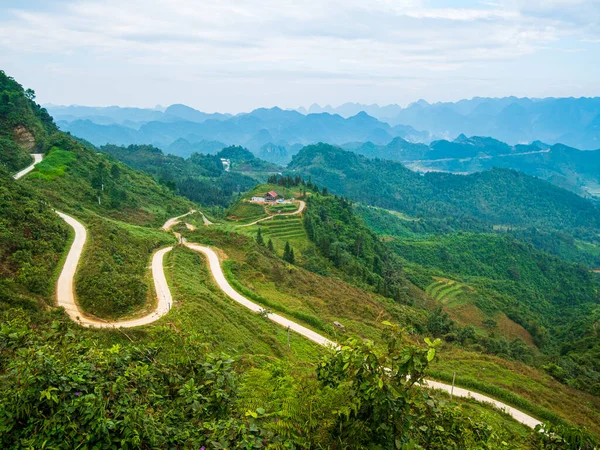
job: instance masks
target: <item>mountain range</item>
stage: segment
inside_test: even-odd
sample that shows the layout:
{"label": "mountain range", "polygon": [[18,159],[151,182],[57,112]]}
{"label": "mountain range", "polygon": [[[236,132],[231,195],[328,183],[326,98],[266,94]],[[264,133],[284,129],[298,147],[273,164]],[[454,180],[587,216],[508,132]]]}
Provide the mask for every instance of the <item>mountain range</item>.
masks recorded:
{"label": "mountain range", "polygon": [[542,99],[509,97],[499,98],[486,98],[476,97],[469,100],[461,100],[457,102],[439,102],[431,104],[424,100],[420,100],[404,108],[398,105],[381,106],[347,103],[337,107],[312,105],[308,110],[298,109],[302,112],[312,113],[327,112],[345,117],[363,111],[376,118],[393,126],[401,124],[428,131],[432,135],[441,138],[452,139],[461,134],[488,136],[514,144],[529,142],[536,140],[552,143],[561,143],[583,149],[595,149],[600,147],[600,97],[590,98],[546,98]]}
{"label": "mountain range", "polygon": [[410,141],[418,142],[428,140],[428,135],[406,126],[391,126],[374,118],[363,112],[348,118],[326,113],[304,115],[296,111],[289,111],[276,108],[255,110],[250,113],[233,116],[208,115],[177,104],[166,109],[164,113],[155,111],[147,112],[140,116],[152,120],[135,122],[130,119],[139,111],[115,110],[111,120],[104,116],[82,116],[71,121],[72,115],[58,115],[57,123],[63,131],[68,131],[98,146],[106,144],[124,145],[139,144],[152,144],[164,150],[171,150],[184,157],[196,148],[206,148],[206,142],[215,141],[229,145],[241,145],[257,153],[269,153],[269,147],[275,145],[285,150],[281,156],[288,160],[302,146],[322,141],[337,144],[371,141],[380,144],[386,144],[398,136]]}

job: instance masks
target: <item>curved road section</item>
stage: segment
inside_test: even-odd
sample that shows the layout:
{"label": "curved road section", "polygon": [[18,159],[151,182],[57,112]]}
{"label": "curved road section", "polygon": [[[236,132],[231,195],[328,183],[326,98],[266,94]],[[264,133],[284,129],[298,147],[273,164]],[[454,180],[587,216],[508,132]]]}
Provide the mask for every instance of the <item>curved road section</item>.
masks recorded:
{"label": "curved road section", "polygon": [[303,201],[299,201],[299,206],[297,210],[293,212],[287,213],[282,213],[273,215],[263,218],[257,220],[253,222],[248,224],[240,225],[240,227],[246,227],[254,225],[263,221],[269,220],[274,218],[275,217],[285,216],[296,215],[301,214],[304,209],[305,209],[306,205],[307,204]]}
{"label": "curved road section", "polygon": [[[184,242],[185,245],[192,250],[202,253],[207,257],[211,273],[219,288],[229,297],[238,303],[253,311],[258,313],[263,311],[262,307],[246,298],[233,289],[226,279],[222,270],[220,262],[217,255],[211,248],[197,244]],[[532,428],[541,423],[540,421],[508,405],[481,394],[435,381],[431,380],[425,380],[425,385],[428,387],[448,392],[452,392],[454,396],[460,397],[471,398],[481,402],[490,404],[502,410],[511,416],[517,421]],[[283,326],[292,330],[310,340],[320,345],[339,349],[340,345],[309,329],[276,314],[267,314],[269,319]]]}
{"label": "curved road section", "polygon": [[171,294],[163,271],[163,256],[174,247],[163,248],[154,253],[151,265],[155,288],[158,299],[156,308],[149,315],[129,320],[112,322],[86,317],[79,307],[75,299],[74,288],[74,279],[77,268],[87,237],[86,229],[81,223],[69,215],[55,211],[66,223],[72,227],[75,233],[75,237],[58,280],[56,294],[58,305],[63,307],[71,319],[85,327],[104,328],[131,328],[151,323],[168,313],[173,303]]}
{"label": "curved road section", "polygon": [[34,162],[30,165],[13,176],[16,181],[32,171],[36,165],[42,161],[44,156],[43,154],[39,154],[35,153],[37,154],[32,154],[30,155],[34,158]]}

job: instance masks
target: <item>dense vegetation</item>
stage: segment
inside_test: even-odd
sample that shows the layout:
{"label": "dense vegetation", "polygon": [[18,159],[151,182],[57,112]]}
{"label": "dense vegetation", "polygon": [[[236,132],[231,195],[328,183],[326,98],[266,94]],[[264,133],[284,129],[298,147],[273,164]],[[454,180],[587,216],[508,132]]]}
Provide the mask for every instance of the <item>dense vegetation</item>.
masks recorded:
{"label": "dense vegetation", "polygon": [[147,280],[150,257],[155,249],[174,243],[174,237],[161,231],[133,226],[122,222],[107,220],[94,215],[87,218],[86,225],[90,235],[81,265],[77,273],[76,286],[78,302],[86,312],[107,319],[118,318],[138,310],[147,303],[150,307],[154,305],[154,287]]}
{"label": "dense vegetation", "polygon": [[[0,331],[1,372],[0,389],[0,443],[3,448],[66,448],[168,448],[354,448],[378,444],[379,448],[444,449],[482,448],[494,449],[506,442],[520,438],[505,431],[496,431],[480,417],[465,417],[460,407],[436,400],[416,386],[435,355],[436,342],[424,347],[402,345],[401,337],[394,328],[387,332],[385,347],[376,347],[369,343],[351,341],[342,349],[324,357],[317,367],[316,375],[292,375],[284,365],[272,364],[260,369],[250,369],[243,378],[235,374],[236,363],[226,355],[212,355],[190,335],[177,335],[165,329],[156,335],[160,344],[118,344],[98,348],[97,341],[57,315],[35,325],[21,315],[7,320]],[[516,442],[503,448],[524,448]]]}
{"label": "dense vegetation", "polygon": [[421,176],[409,170],[400,163],[363,157],[326,144],[306,147],[294,157],[288,168],[321,185],[326,185],[332,192],[369,205],[397,210],[416,217],[452,218],[472,217],[488,225],[527,226],[537,226],[547,228],[600,228],[600,210],[590,201],[548,183],[515,171],[496,169],[467,176],[438,173],[431,173]]}
{"label": "dense vegetation", "polygon": [[400,302],[408,302],[408,290],[401,265],[396,257],[379,240],[377,236],[362,224],[353,212],[351,202],[346,199],[316,194],[309,196],[307,200],[307,210],[304,216],[304,225],[308,236],[316,245],[321,254],[332,262],[334,266],[356,282],[372,286],[376,292]]}
{"label": "dense vegetation", "polygon": [[127,147],[120,147],[112,145],[101,146],[101,151],[106,152],[135,169],[151,174],[156,178],[158,182],[175,192],[188,198],[193,201],[212,206],[214,205],[227,206],[232,199],[234,194],[247,190],[256,184],[256,180],[237,172],[225,172],[219,155],[207,155],[194,153],[187,159],[177,156],[165,154],[158,148],[148,145],[131,145]]}
{"label": "dense vegetation", "polygon": [[11,177],[0,168],[0,310],[12,306],[21,306],[33,311],[37,310],[41,300],[49,299],[53,291],[54,270],[61,258],[68,240],[68,228],[44,200],[34,191]]}
{"label": "dense vegetation", "polygon": [[[438,173],[430,173],[421,176],[409,170],[400,163],[368,158],[325,144],[305,147],[287,167],[321,185],[326,185],[332,192],[362,203],[400,212],[418,221],[402,224],[403,232],[434,232],[463,231],[508,232],[542,249],[573,261],[597,265],[600,248],[600,207],[591,201],[541,180],[511,170],[495,169],[466,176]],[[549,239],[539,237],[545,234]]]}
{"label": "dense vegetation", "polygon": [[[357,211],[381,234],[396,236],[387,244],[405,261],[403,265],[408,278],[439,301],[459,321],[476,326],[481,330],[498,336],[494,341],[477,340],[488,352],[532,362],[532,354],[526,351],[518,357],[506,342],[502,343],[501,336],[511,332],[498,323],[500,312],[527,330],[529,336],[521,333],[521,338],[530,338],[545,354],[537,363],[558,379],[572,386],[598,394],[600,386],[598,348],[594,339],[600,311],[600,277],[583,266],[566,262],[559,258],[538,250],[506,234],[473,233],[455,232],[447,228],[445,234],[435,233],[439,223],[399,216],[378,209],[358,207]],[[448,339],[462,341],[466,338],[447,320],[438,321],[438,328],[445,330],[435,335],[449,334]],[[520,337],[516,329],[514,337]]]}

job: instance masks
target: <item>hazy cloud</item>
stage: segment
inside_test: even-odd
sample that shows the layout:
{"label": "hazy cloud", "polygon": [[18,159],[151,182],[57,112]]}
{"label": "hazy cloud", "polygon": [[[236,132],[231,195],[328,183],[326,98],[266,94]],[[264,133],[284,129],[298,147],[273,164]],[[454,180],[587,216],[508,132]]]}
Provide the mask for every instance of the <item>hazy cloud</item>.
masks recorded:
{"label": "hazy cloud", "polygon": [[[590,95],[600,95],[597,83],[588,73],[599,64],[590,59],[589,51],[598,60],[600,1],[539,0],[478,1],[373,0],[368,2],[353,0],[262,0],[203,2],[184,0],[48,0],[43,3],[29,0],[0,6],[0,56],[4,70],[35,88],[41,100],[64,103],[126,103],[144,105],[182,101],[204,109],[239,110],[261,105],[293,106],[299,103],[353,101],[406,102],[423,96],[433,100],[482,95],[544,95],[543,87],[537,82],[540,70],[553,81],[547,85],[582,88]],[[551,54],[579,53],[579,59],[568,60],[571,70]],[[569,95],[565,91],[547,95]]]}

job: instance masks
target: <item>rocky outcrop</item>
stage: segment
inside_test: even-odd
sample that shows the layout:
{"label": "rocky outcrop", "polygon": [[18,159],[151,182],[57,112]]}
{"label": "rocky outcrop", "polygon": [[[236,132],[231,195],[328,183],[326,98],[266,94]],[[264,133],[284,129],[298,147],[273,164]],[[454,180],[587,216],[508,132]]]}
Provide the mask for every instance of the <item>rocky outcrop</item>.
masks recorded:
{"label": "rocky outcrop", "polygon": [[25,149],[27,150],[31,150],[35,147],[36,143],[35,138],[26,128],[22,126],[17,126],[14,131],[15,138],[15,142]]}

